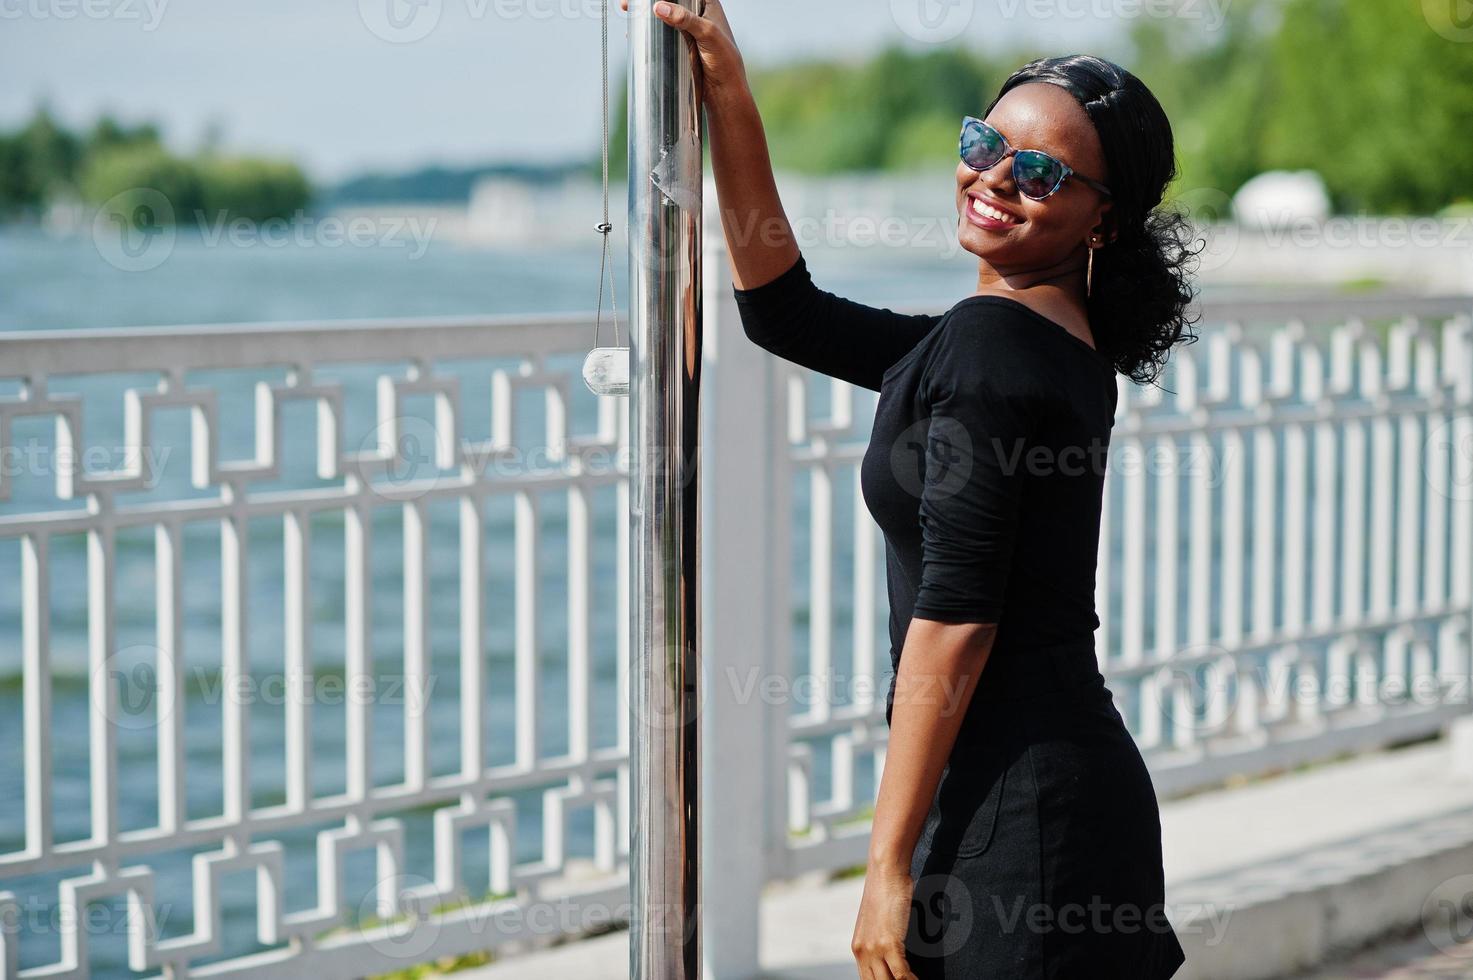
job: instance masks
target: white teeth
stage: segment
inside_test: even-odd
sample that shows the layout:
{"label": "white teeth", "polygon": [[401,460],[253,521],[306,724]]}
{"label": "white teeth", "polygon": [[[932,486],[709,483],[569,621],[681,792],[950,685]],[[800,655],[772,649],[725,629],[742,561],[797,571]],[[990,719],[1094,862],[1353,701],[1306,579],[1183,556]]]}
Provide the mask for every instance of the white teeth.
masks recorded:
{"label": "white teeth", "polygon": [[973,197],[972,200],[972,209],[979,214],[1001,221],[1012,223],[1017,223],[1018,219],[1006,213],[1000,211],[986,204],[981,199]]}

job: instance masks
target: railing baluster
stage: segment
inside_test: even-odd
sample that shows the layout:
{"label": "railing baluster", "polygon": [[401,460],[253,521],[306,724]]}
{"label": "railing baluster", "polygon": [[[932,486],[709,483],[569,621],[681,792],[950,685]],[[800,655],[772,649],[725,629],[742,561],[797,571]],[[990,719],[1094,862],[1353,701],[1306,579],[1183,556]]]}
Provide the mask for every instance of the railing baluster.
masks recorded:
{"label": "railing baluster", "polygon": [[346,762],[346,791],[349,799],[356,802],[366,800],[374,786],[371,753],[372,723],[372,699],[369,694],[375,681],[371,643],[370,599],[372,584],[372,509],[362,497],[344,512],[345,577],[344,616],[345,620]]}
{"label": "railing baluster", "polygon": [[1271,635],[1275,629],[1274,609],[1276,589],[1285,586],[1280,579],[1281,566],[1278,559],[1279,529],[1279,469],[1276,456],[1278,450],[1277,427],[1272,421],[1263,421],[1253,427],[1254,476],[1252,556],[1252,632],[1259,637]]}
{"label": "railing baluster", "polygon": [[1154,571],[1156,580],[1155,601],[1155,659],[1165,661],[1178,650],[1179,534],[1181,519],[1179,503],[1181,472],[1181,460],[1177,441],[1170,435],[1165,435],[1157,444],[1160,450],[1155,459],[1163,461],[1156,480],[1156,553]]}
{"label": "railing baluster", "polygon": [[1438,337],[1429,324],[1423,323],[1417,346],[1415,377],[1416,390],[1429,406],[1420,416],[1423,427],[1423,439],[1420,451],[1425,462],[1425,544],[1420,553],[1422,564],[1419,609],[1430,611],[1442,608],[1446,600],[1446,572],[1449,496],[1438,489],[1448,486],[1450,460],[1446,441],[1448,415],[1437,397],[1441,385]]}
{"label": "railing baluster", "polygon": [[591,654],[590,645],[591,525],[588,495],[582,487],[572,486],[567,492],[568,528],[568,643],[567,660],[568,682],[568,752],[571,759],[581,761],[588,760],[591,744]]}
{"label": "railing baluster", "polygon": [[1228,428],[1222,431],[1222,467],[1223,481],[1221,535],[1220,596],[1221,624],[1219,634],[1222,644],[1231,648],[1243,639],[1243,572],[1245,543],[1245,514],[1246,451],[1245,440],[1240,429]]}
{"label": "railing baluster", "polygon": [[1343,507],[1337,503],[1337,488],[1339,484],[1337,425],[1331,421],[1323,421],[1314,425],[1315,462],[1314,564],[1314,592],[1312,622],[1315,629],[1322,631],[1329,628],[1335,619],[1335,566],[1337,518]]}
{"label": "railing baluster", "polygon": [[1212,509],[1214,472],[1219,470],[1221,463],[1207,434],[1195,434],[1191,437],[1193,462],[1193,476],[1189,484],[1191,500],[1192,527],[1189,537],[1189,589],[1188,644],[1195,647],[1205,644],[1211,635],[1211,608],[1212,586],[1211,560],[1213,553],[1212,531],[1215,523]]}
{"label": "railing baluster", "polygon": [[312,772],[312,684],[310,616],[311,604],[310,515],[304,510],[290,510],[283,517],[284,669],[287,695],[285,724],[287,804],[294,811],[306,811],[313,797]]}
{"label": "railing baluster", "polygon": [[[1422,496],[1424,485],[1425,413],[1408,411],[1399,418],[1398,451],[1398,483],[1396,510],[1396,558],[1395,605],[1399,613],[1411,614],[1421,607],[1424,584],[1421,578],[1420,557],[1424,548],[1421,539],[1424,510]],[[1392,385],[1395,397],[1404,400],[1413,396],[1424,401],[1431,393],[1430,383],[1434,380],[1425,369],[1424,344],[1416,317],[1403,317],[1392,329],[1392,348],[1396,375]]]}
{"label": "railing baluster", "polygon": [[155,535],[157,646],[157,687],[159,732],[158,755],[158,789],[159,827],[166,831],[179,831],[187,820],[187,797],[185,787],[186,759],[184,743],[187,694],[183,661],[183,574],[182,528],[176,521],[157,524]]}
{"label": "railing baluster", "polygon": [[23,724],[24,738],[26,810],[26,848],[29,855],[43,859],[50,853],[53,840],[52,705],[49,538],[44,532],[23,535],[21,540],[22,588],[21,595],[24,714]]}
{"label": "railing baluster", "polygon": [[[1356,418],[1343,421],[1343,461],[1341,471],[1343,500],[1341,533],[1342,555],[1340,622],[1343,626],[1355,626],[1364,616],[1363,595],[1365,544],[1366,537],[1364,512],[1366,495],[1366,445],[1365,424]],[[1357,342],[1360,332],[1359,324],[1352,322],[1342,329],[1348,347]],[[1359,393],[1361,383],[1351,375],[1350,392]],[[1344,360],[1353,366],[1355,362],[1347,356]]]}
{"label": "railing baluster", "polygon": [[[1130,437],[1122,440],[1121,452],[1130,463],[1122,477],[1124,497],[1123,540],[1124,549],[1122,575],[1125,583],[1145,582],[1146,497],[1147,489],[1146,445],[1140,438]],[[1145,592],[1138,588],[1128,588],[1123,594],[1121,662],[1125,666],[1133,666],[1143,662],[1145,646]]]}
{"label": "railing baluster", "polygon": [[[116,648],[114,595],[115,575],[115,528],[109,523],[105,523],[87,535],[88,612],[90,685],[92,698],[90,705],[89,745],[92,828],[92,841],[107,849],[104,862],[112,867],[111,847],[118,833],[117,762],[115,722],[119,708],[114,659]],[[111,510],[110,501],[103,510]]]}
{"label": "railing baluster", "polygon": [[[827,719],[831,714],[827,693],[832,665],[833,517],[832,494],[832,476],[821,458],[809,468],[810,492],[809,543],[810,580],[809,595],[809,683],[806,688],[814,694],[808,713],[816,720]],[[816,439],[818,446],[826,445],[826,440]]]}
{"label": "railing baluster", "polygon": [[248,518],[238,505],[220,524],[222,664],[221,670],[224,801],[224,819],[240,829],[229,841],[239,850],[244,850],[248,843],[245,825],[250,810],[249,669],[246,631]]}
{"label": "railing baluster", "polygon": [[485,696],[484,551],[484,500],[470,492],[462,497],[459,504],[460,560],[460,706],[461,778],[471,786],[478,787],[485,777],[484,700]]}
{"label": "railing baluster", "polygon": [[1392,576],[1397,564],[1397,553],[1393,539],[1394,530],[1393,497],[1397,476],[1395,461],[1395,430],[1392,418],[1383,416],[1372,420],[1372,477],[1370,555],[1370,615],[1380,620],[1388,617],[1392,609]]}
{"label": "railing baluster", "polygon": [[538,634],[536,616],[539,587],[537,553],[539,534],[539,510],[537,498],[531,492],[517,492],[514,501],[514,537],[515,644],[514,649],[515,733],[516,761],[519,768],[531,771],[541,757],[537,707],[540,668]]}
{"label": "railing baluster", "polygon": [[[1448,493],[1452,499],[1454,552],[1452,556],[1449,592],[1456,602],[1468,608],[1468,631],[1464,643],[1473,647],[1473,459],[1469,456],[1473,443],[1473,319],[1465,313],[1447,325],[1444,336],[1446,365],[1444,369],[1449,383],[1454,389],[1453,403],[1458,413],[1451,426],[1451,446],[1454,453],[1454,482]],[[1473,663],[1465,662],[1465,667],[1473,667]]]}
{"label": "railing baluster", "polygon": [[422,498],[406,502],[403,507],[404,651],[404,768],[406,785],[415,790],[423,790],[430,776],[428,696],[430,689],[430,655],[428,601],[429,533],[426,507]]}

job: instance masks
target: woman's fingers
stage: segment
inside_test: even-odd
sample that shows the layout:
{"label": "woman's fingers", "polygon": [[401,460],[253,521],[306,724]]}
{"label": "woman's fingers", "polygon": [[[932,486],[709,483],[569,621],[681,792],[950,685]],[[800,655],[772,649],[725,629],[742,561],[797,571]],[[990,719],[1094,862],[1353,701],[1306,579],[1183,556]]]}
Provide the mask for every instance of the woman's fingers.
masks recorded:
{"label": "woman's fingers", "polygon": [[[681,15],[691,16],[691,12],[677,5],[669,5],[673,8],[670,14],[662,12],[656,4],[655,13],[673,24],[677,22]],[[710,13],[712,7],[717,6],[718,0],[707,0],[704,8],[706,13]],[[627,14],[629,8],[629,0],[619,0],[620,9]]]}
{"label": "woman's fingers", "polygon": [[860,977],[866,980],[916,980],[916,976],[909,966],[903,950],[899,948],[877,949],[861,957],[857,963]]}
{"label": "woman's fingers", "polygon": [[712,27],[710,21],[697,15],[690,10],[677,4],[665,2],[656,2],[653,7],[655,14],[670,25],[699,37]]}
{"label": "woman's fingers", "polygon": [[916,980],[915,974],[910,969],[903,951],[890,951],[885,957],[885,964],[895,980]]}
{"label": "woman's fingers", "polygon": [[702,99],[708,107],[724,102],[728,96],[741,94],[746,84],[745,69],[731,29],[719,0],[705,0],[703,17],[677,3],[661,0],[650,7],[657,19],[687,35],[699,54],[701,79],[698,83]]}
{"label": "woman's fingers", "polygon": [[895,972],[890,965],[890,959],[877,954],[873,957],[866,959],[858,964],[859,974],[862,980],[914,980],[914,974],[907,972]]}
{"label": "woman's fingers", "polygon": [[652,9],[661,20],[678,29],[685,31],[700,40],[709,40],[721,35],[732,36],[719,0],[706,0],[701,15],[676,3],[660,2],[655,3]]}

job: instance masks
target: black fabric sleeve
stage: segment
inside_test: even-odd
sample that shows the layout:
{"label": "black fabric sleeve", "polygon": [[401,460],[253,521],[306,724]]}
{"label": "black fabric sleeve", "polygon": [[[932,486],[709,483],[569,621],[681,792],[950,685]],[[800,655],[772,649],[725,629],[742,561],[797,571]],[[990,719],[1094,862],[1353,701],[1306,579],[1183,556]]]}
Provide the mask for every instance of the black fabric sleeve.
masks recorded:
{"label": "black fabric sleeve", "polygon": [[886,308],[867,306],[820,289],[814,283],[801,253],[792,267],[771,282],[749,289],[732,288],[747,338],[767,350],[795,364],[879,392],[884,372],[908,353],[942,319],[940,314],[903,315]]}
{"label": "black fabric sleeve", "polygon": [[1001,324],[993,329],[970,323],[949,328],[929,354],[921,396],[929,407],[925,473],[919,509],[922,538],[922,571],[912,615],[917,618],[954,623],[998,623],[1002,615],[1017,536],[1019,516],[1028,481],[1029,450],[1035,446],[1037,399],[1019,380],[1028,376],[1027,354],[1012,342],[1017,335]]}

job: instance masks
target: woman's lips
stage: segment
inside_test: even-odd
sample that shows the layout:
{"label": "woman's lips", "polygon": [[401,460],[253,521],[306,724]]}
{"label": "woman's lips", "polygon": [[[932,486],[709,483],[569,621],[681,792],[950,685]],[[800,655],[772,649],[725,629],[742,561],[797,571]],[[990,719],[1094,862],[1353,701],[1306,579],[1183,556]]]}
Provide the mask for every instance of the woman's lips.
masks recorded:
{"label": "woman's lips", "polygon": [[[996,215],[1007,213],[974,195],[967,195],[965,213],[969,222],[979,227],[990,230],[1006,230],[1021,224],[1021,220],[1010,217],[1002,218]],[[994,213],[983,213],[989,211]]]}

